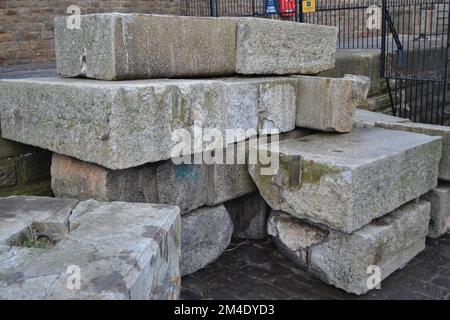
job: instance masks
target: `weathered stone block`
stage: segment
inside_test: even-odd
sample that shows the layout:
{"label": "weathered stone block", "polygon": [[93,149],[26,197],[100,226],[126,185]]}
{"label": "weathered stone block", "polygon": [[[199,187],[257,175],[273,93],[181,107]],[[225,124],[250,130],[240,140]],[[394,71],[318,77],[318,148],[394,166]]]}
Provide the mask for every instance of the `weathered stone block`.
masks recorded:
{"label": "weathered stone block", "polygon": [[215,261],[224,251],[230,244],[232,233],[233,235],[233,224],[227,211],[223,205],[215,207],[205,207],[194,211],[181,217],[181,275],[184,276],[195,272],[203,268],[207,265]]}
{"label": "weathered stone block", "polygon": [[256,187],[248,172],[247,165],[207,164],[198,165],[190,164],[184,164],[176,165],[170,160],[158,163],[144,165],[134,168],[119,170],[113,170],[65,156],[54,154],[52,164],[52,187],[54,194],[58,197],[69,197],[84,200],[92,198],[101,201],[117,201],[172,204],[180,207],[182,213],[186,213],[205,205],[213,206],[255,191]]}
{"label": "weathered stone block", "polygon": [[[179,260],[180,254],[180,226],[179,209],[173,206],[120,203],[102,203],[91,200],[79,203],[75,200],[31,197],[12,197],[0,199],[0,229],[8,232],[1,232],[4,246],[0,254],[2,262],[0,266],[0,298],[5,299],[160,299],[178,299],[180,286]],[[30,237],[23,232],[31,229],[43,228],[47,238],[52,240],[52,246],[36,248],[36,240],[21,243],[15,235],[21,232],[21,237]],[[78,270],[81,274],[81,289],[71,289],[70,284],[77,284],[69,278]]]}
{"label": "weathered stone block", "polygon": [[182,17],[154,15],[109,13],[105,14],[81,15],[81,29],[69,30],[66,25],[66,17],[55,18],[55,48],[58,74],[69,77],[84,76],[91,78],[107,80],[160,78],[171,77],[210,76],[229,75],[234,73],[236,45],[236,23],[232,21],[198,17]]}
{"label": "weathered stone block", "polygon": [[377,121],[375,124],[376,127],[384,128],[392,130],[398,130],[424,134],[432,136],[438,136],[442,137],[442,156],[439,167],[439,179],[450,181],[450,127],[426,124],[416,123],[408,122],[410,123],[394,123]]}
{"label": "weathered stone block", "polygon": [[327,27],[318,25],[266,19],[242,18],[234,18],[237,23],[236,72],[242,74],[315,74],[335,67],[335,60],[337,37],[337,29],[333,27]]}
{"label": "weathered stone block", "polygon": [[57,197],[75,198],[80,200],[95,199],[99,201],[118,201],[152,203],[158,203],[158,198],[156,180],[156,166],[152,165],[146,165],[134,168],[119,170],[110,170],[103,167],[54,153],[52,159],[51,172],[52,190]]}
{"label": "weathered stone block", "polygon": [[66,25],[66,16],[55,19],[55,47],[58,73],[67,77],[84,76],[90,78],[107,80],[205,76],[224,76],[236,73],[249,74],[313,74],[334,67],[337,36],[337,29],[332,27],[250,18],[217,18],[108,13],[81,16],[81,29],[69,30]]}
{"label": "weathered stone block", "polygon": [[246,239],[259,240],[264,239],[267,235],[267,222],[270,212],[270,208],[261,196],[256,192],[228,202],[224,204],[234,224],[234,232],[233,236],[237,238]]}
{"label": "weathered stone block", "polygon": [[421,198],[431,203],[431,216],[428,237],[433,238],[437,238],[443,235],[450,230],[450,183],[441,181],[437,187]]}
{"label": "weathered stone block", "polygon": [[383,280],[395,271],[403,266],[425,248],[425,238],[428,232],[428,226],[430,207],[429,203],[422,201],[417,203],[409,203],[394,211],[388,215],[373,221],[359,230],[350,234],[318,227],[284,213],[277,212],[272,214],[269,220],[268,230],[282,250],[302,267],[306,268],[313,274],[324,281],[348,292],[356,294],[363,294],[373,288],[367,285],[371,283],[369,278],[373,272],[369,267],[375,266],[380,268],[380,280]]}
{"label": "weathered stone block", "polygon": [[366,99],[370,86],[370,80],[368,77],[347,75],[343,78],[330,78],[299,76],[294,77],[298,80],[298,98],[296,120],[296,126],[301,127],[315,129],[322,131],[339,132],[350,132],[353,127],[354,117],[356,108]]}
{"label": "weathered stone block", "polygon": [[[3,137],[36,146],[103,166],[110,169],[124,169],[171,158],[174,147],[181,144],[171,136],[175,133],[188,133],[193,141],[195,128],[213,128],[224,134],[227,129],[241,129],[247,132],[240,140],[253,136],[261,129],[278,129],[281,133],[295,129],[296,80],[292,78],[272,78],[193,80],[148,80],[128,82],[109,82],[74,79],[47,79],[0,80],[0,105]],[[198,147],[200,151],[207,151],[216,148],[210,141],[204,141]]]}
{"label": "weathered stone block", "polygon": [[272,150],[272,159],[279,159],[279,166],[273,166],[272,175],[263,175],[261,169],[269,169],[260,163],[249,166],[249,171],[263,197],[274,210],[284,211],[309,221],[326,225],[334,229],[350,233],[362,227],[374,219],[382,216],[394,210],[403,204],[424,194],[437,185],[438,166],[441,155],[441,138],[407,132],[386,130],[377,128],[354,129],[350,134],[337,135],[333,134],[317,134],[298,139],[283,141],[279,144],[279,153],[271,146],[259,146],[259,152],[266,152]]}
{"label": "weathered stone block", "polygon": [[355,115],[354,127],[356,128],[375,127],[376,122],[391,123],[409,123],[410,120],[380,113],[376,112],[368,111],[360,109],[357,109]]}

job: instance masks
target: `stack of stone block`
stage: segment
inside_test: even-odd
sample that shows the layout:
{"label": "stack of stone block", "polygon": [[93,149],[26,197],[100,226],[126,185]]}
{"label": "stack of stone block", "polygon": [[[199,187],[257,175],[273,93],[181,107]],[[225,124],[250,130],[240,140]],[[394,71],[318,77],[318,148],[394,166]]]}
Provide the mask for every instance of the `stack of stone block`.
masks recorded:
{"label": "stack of stone block", "polygon": [[[181,276],[197,271],[216,259],[230,243],[232,235],[243,238],[260,239],[270,234],[285,252],[324,281],[357,294],[366,292],[367,266],[380,265],[383,279],[423,250],[430,209],[427,201],[414,201],[436,187],[442,142],[440,137],[371,127],[354,128],[355,108],[366,100],[370,84],[368,78],[348,75],[343,78],[324,78],[315,75],[334,67],[337,35],[337,28],[262,19],[177,17],[135,14],[99,14],[81,16],[81,29],[68,30],[64,18],[56,19],[55,32],[58,73],[65,78],[0,81],[0,111],[4,138],[54,151],[52,163],[52,188],[56,196],[87,200],[156,203],[179,206],[181,214]],[[213,128],[224,136],[229,128],[246,132],[222,147],[225,154],[246,144],[262,130],[276,130],[279,134],[279,168],[268,175],[262,174],[265,163],[211,164],[177,164],[173,161],[180,156],[173,133],[181,131],[194,138],[198,128]],[[208,155],[216,148],[213,140],[199,142],[187,156]],[[270,145],[256,144],[257,152],[273,151]]]}
{"label": "stack of stone block", "polygon": [[[171,158],[176,143],[171,134],[181,129],[193,135],[197,127],[218,129],[224,136],[227,129],[240,129],[246,133],[235,139],[236,144],[252,137],[262,130],[276,130],[280,133],[294,131],[296,124],[297,96],[303,80],[289,75],[314,74],[335,66],[336,28],[258,19],[212,18],[179,17],[135,14],[98,14],[82,16],[80,29],[68,30],[65,17],[55,20],[55,35],[58,73],[65,78],[2,81],[4,116],[4,137],[54,151],[52,163],[52,188],[56,196],[86,200],[139,202],[172,204],[180,207],[182,215],[182,245],[181,274],[185,275],[196,271],[217,258],[229,246],[232,234],[248,238],[264,238],[268,211],[267,205],[259,195],[245,164],[174,164]],[[211,151],[210,143],[203,142],[198,153]],[[330,115],[330,125],[341,120]],[[224,147],[225,155],[235,144]]]}

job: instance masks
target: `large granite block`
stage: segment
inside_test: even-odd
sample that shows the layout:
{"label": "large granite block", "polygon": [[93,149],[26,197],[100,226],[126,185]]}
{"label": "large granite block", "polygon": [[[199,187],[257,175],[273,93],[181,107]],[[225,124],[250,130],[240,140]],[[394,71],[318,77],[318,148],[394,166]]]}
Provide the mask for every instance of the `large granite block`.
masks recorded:
{"label": "large granite block", "polygon": [[418,203],[409,203],[381,218],[375,220],[352,234],[326,229],[313,225],[284,213],[274,212],[269,219],[268,231],[280,248],[301,267],[306,269],[325,282],[354,294],[364,294],[377,285],[377,278],[371,279],[376,267],[379,271],[380,281],[386,278],[398,269],[403,267],[420,252],[425,249],[425,239],[428,232],[428,227],[430,207],[429,203],[422,201]]}
{"label": "large granite block", "polygon": [[439,179],[450,181],[450,127],[444,126],[426,124],[407,122],[409,123],[397,123],[382,121],[376,121],[375,126],[376,127],[384,128],[392,130],[396,130],[405,131],[429,135],[432,136],[438,136],[442,137],[442,156],[439,167]]}
{"label": "large granite block", "polygon": [[28,197],[0,198],[0,226],[2,238],[2,246],[0,250],[0,298],[5,299],[124,299],[178,299],[180,289],[180,223],[179,208],[172,206],[145,204],[132,204],[120,202],[104,203],[91,200],[79,203],[74,200]]}
{"label": "large granite block", "polygon": [[428,237],[433,238],[437,238],[447,233],[450,229],[450,182],[440,181],[438,187],[432,190],[421,198],[431,203],[431,214],[430,223]]}
{"label": "large granite block", "polygon": [[304,76],[294,76],[298,81],[298,96],[296,120],[296,125],[300,127],[314,129],[322,131],[343,133],[352,131],[356,108],[366,100],[370,86],[370,79],[362,76],[357,76],[347,75],[343,78],[331,78]]}
{"label": "large granite block", "polygon": [[283,133],[295,129],[296,80],[292,78],[274,78],[235,78],[208,80],[147,80],[124,82],[111,82],[77,79],[29,79],[0,81],[0,106],[3,136],[9,139],[50,150],[60,154],[71,156],[84,161],[98,164],[110,169],[124,169],[138,166],[146,163],[169,159],[181,151],[176,147],[185,146],[178,139],[186,134],[197,147],[182,151],[186,154],[211,150],[217,147],[207,139],[198,142],[194,133],[202,129],[212,128],[222,134],[225,139],[227,129],[240,129],[246,133],[238,139],[243,140],[265,129],[276,129]]}
{"label": "large granite block", "polygon": [[354,129],[352,133],[339,135],[333,134],[314,134],[304,138],[282,141],[277,152],[272,145],[260,146],[259,151],[263,153],[272,150],[272,159],[279,159],[279,167],[273,160],[271,170],[259,162],[255,165],[249,165],[249,171],[263,197],[274,210],[284,211],[309,221],[326,225],[334,229],[350,233],[364,226],[374,219],[389,213],[405,203],[421,196],[436,186],[439,163],[441,156],[442,139],[420,134],[376,128]]}
{"label": "large granite block", "polygon": [[80,19],[80,29],[67,29],[65,16],[55,19],[55,46],[58,74],[69,77],[82,76],[101,80],[140,79],[174,77],[224,76],[236,73],[245,74],[314,74],[334,67],[337,37],[337,30],[333,27],[251,18],[223,18],[167,16],[156,15],[107,13],[107,14],[82,15]]}
{"label": "large granite block", "polygon": [[233,235],[233,223],[227,211],[223,205],[215,207],[204,207],[193,211],[186,215],[182,216],[181,221],[181,275],[184,276],[195,272],[205,267],[216,260],[230,244],[232,233]]}

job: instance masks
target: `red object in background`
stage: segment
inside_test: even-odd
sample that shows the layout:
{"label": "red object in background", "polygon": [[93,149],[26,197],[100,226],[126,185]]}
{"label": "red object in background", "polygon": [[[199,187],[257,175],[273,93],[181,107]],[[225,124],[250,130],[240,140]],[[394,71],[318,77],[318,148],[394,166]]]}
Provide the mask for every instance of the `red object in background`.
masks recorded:
{"label": "red object in background", "polygon": [[295,16],[296,8],[296,0],[279,0],[278,3],[280,15],[286,17],[290,17]]}

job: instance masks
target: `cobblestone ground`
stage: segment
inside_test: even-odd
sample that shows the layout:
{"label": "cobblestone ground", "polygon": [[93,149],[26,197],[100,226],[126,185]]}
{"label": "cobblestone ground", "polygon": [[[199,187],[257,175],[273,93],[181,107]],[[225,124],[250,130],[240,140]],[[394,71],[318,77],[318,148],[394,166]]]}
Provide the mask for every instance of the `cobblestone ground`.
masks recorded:
{"label": "cobblestone ground", "polygon": [[234,243],[220,259],[203,270],[182,279],[182,299],[188,300],[193,299],[264,299],[357,299],[433,299],[450,300],[450,233],[437,240],[428,240],[426,250],[421,253],[404,268],[396,272],[383,282],[381,290],[374,290],[363,296],[351,295],[311,277],[305,272],[299,269],[279,252],[272,242],[251,242],[243,243],[238,247]]}

